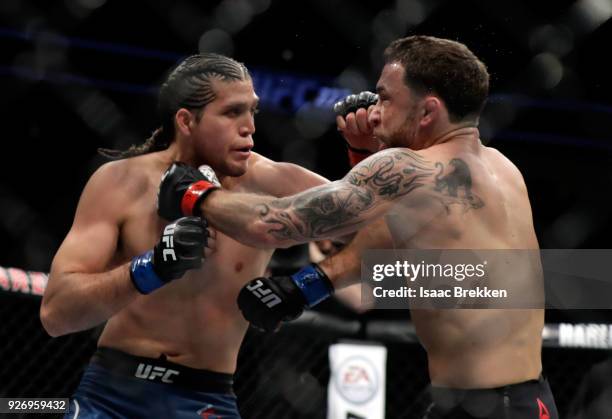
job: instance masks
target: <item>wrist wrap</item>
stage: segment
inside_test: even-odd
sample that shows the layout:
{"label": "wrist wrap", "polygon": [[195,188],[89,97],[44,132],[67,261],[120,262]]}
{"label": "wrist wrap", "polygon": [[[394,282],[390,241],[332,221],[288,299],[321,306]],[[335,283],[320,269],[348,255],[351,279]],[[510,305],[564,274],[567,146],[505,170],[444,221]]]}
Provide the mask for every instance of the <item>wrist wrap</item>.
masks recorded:
{"label": "wrist wrap", "polygon": [[290,277],[296,285],[300,288],[306,300],[307,307],[311,308],[330,296],[333,292],[333,285],[325,273],[321,270],[319,266],[315,264],[312,264],[305,267]]}
{"label": "wrist wrap", "polygon": [[130,267],[130,273],[131,279],[136,289],[143,294],[148,294],[164,285],[165,283],[156,273],[153,268],[153,249],[143,254],[133,258]]}
{"label": "wrist wrap", "polygon": [[184,194],[181,200],[181,210],[184,216],[200,216],[200,210],[197,204],[212,190],[219,188],[212,183],[204,180],[200,180],[190,185],[186,192]]}

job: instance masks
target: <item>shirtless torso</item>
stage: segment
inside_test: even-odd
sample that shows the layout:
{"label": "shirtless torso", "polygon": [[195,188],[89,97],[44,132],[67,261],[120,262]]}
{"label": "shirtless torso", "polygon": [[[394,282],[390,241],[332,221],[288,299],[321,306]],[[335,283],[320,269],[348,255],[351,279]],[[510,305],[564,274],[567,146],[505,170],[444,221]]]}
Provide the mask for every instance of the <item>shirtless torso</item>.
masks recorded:
{"label": "shirtless torso", "polygon": [[[460,158],[469,168],[472,180],[471,193],[485,204],[480,208],[466,212],[462,204],[430,199],[421,204],[430,208],[405,206],[400,203],[386,218],[396,248],[403,249],[538,249],[527,191],[518,169],[498,151],[481,145],[476,132],[424,150],[419,154],[444,163]],[[461,388],[490,388],[537,378],[542,370],[540,356],[544,309],[517,310],[493,309],[482,310],[464,309],[436,310],[416,309],[411,312],[418,336],[428,353],[430,377],[434,385]],[[497,273],[502,276],[494,278],[495,283],[510,284],[516,280],[516,268]],[[535,270],[531,275],[534,289],[540,286],[541,274]],[[466,191],[459,191],[460,197]]]}
{"label": "shirtless torso", "polygon": [[[242,317],[235,303],[238,291],[251,278],[262,275],[274,250],[249,247],[235,241],[220,232],[216,234],[216,251],[205,259],[201,269],[188,271],[185,275],[149,295],[138,295],[109,319],[99,339],[99,346],[114,348],[135,355],[157,358],[163,353],[168,360],[188,367],[231,373],[235,371],[238,351],[248,324]],[[82,198],[70,235],[56,256],[49,293],[62,282],[55,282],[53,276],[69,271],[81,271],[98,272],[116,269],[156,244],[166,223],[156,213],[157,190],[162,173],[172,161],[170,150],[105,164],[95,173]],[[323,183],[325,179],[295,165],[273,162],[252,152],[249,163],[249,169],[243,176],[222,178],[223,187],[229,190],[268,193],[281,195]],[[80,241],[103,224],[107,230],[91,242]],[[90,301],[86,306],[96,304]]]}
{"label": "shirtless torso", "polygon": [[[187,366],[231,373],[235,370],[238,350],[247,326],[236,307],[235,298],[241,286],[249,279],[262,274],[272,254],[271,250],[260,250],[242,245],[218,232],[216,239],[216,250],[205,260],[201,269],[188,271],[184,276],[150,295],[137,297],[135,301],[109,320],[99,340],[101,346],[117,348],[129,353],[155,358],[164,353],[169,360]],[[165,223],[157,216],[155,205],[157,188],[161,174],[166,167],[164,163],[151,156],[125,162],[125,177],[136,188],[140,187],[139,195],[131,194],[133,198],[122,225],[119,240],[120,245],[114,261],[121,264],[152,247],[158,240]],[[256,163],[243,177],[232,180],[230,188],[234,190],[244,190],[247,183],[258,170]],[[130,168],[135,166],[139,167],[130,174]]]}

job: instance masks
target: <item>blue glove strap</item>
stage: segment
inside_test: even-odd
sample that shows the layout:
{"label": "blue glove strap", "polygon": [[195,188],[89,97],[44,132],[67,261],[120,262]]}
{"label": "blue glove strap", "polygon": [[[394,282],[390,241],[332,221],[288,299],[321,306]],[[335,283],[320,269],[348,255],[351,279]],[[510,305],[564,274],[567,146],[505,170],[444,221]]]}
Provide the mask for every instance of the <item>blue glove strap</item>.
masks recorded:
{"label": "blue glove strap", "polygon": [[153,249],[141,255],[133,258],[131,263],[130,270],[131,278],[137,290],[143,294],[148,294],[164,285],[165,284],[154,271],[153,266]]}
{"label": "blue glove strap", "polygon": [[291,278],[294,282],[301,290],[307,302],[307,306],[310,308],[314,306],[330,296],[331,295],[331,291],[327,281],[320,275],[313,265],[309,265],[291,276]]}

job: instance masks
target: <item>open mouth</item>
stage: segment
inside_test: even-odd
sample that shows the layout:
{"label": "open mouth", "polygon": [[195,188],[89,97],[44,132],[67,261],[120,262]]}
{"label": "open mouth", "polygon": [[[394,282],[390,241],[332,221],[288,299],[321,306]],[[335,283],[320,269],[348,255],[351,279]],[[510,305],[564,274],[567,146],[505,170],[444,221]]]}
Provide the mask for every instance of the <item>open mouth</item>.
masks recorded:
{"label": "open mouth", "polygon": [[240,157],[238,158],[242,158],[246,159],[249,158],[251,149],[253,147],[248,146],[246,147],[239,148],[232,150]]}

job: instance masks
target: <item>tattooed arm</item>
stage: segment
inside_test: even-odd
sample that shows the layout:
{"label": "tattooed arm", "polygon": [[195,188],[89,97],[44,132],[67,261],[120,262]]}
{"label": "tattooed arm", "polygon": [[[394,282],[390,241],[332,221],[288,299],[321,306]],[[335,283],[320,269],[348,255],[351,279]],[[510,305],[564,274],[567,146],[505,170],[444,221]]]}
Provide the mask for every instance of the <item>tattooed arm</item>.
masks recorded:
{"label": "tattooed arm", "polygon": [[310,189],[299,194],[281,198],[217,190],[205,199],[202,205],[202,212],[213,226],[232,237],[246,244],[261,247],[286,247],[299,243],[346,234],[355,231],[384,214],[395,200],[421,189],[434,190],[436,167],[420,155],[407,149],[388,149],[375,154],[354,167],[344,179]]}

